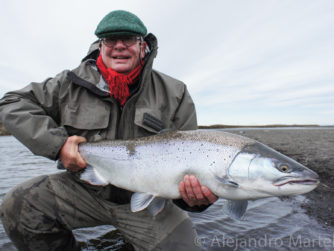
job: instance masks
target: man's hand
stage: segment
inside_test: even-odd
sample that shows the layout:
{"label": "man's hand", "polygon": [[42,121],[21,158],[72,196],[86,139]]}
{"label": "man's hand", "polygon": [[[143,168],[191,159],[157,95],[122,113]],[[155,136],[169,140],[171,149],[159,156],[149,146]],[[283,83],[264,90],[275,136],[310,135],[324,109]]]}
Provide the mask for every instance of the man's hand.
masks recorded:
{"label": "man's hand", "polygon": [[195,176],[191,175],[185,175],[184,180],[179,183],[179,190],[182,198],[190,207],[204,205],[208,205],[213,203],[219,198],[211,192],[206,186],[201,186],[198,180]]}
{"label": "man's hand", "polygon": [[86,163],[82,156],[79,154],[78,149],[78,145],[81,143],[87,142],[85,138],[80,136],[70,136],[66,141],[62,148],[60,152],[60,158],[65,168],[71,171],[76,172],[86,167]]}

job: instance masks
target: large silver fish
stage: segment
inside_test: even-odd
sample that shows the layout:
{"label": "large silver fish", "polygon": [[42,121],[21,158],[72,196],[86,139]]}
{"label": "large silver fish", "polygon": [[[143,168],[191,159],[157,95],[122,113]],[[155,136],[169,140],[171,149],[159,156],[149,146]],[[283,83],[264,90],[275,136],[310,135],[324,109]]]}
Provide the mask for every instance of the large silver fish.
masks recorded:
{"label": "large silver fish", "polygon": [[119,140],[111,141],[103,141],[92,143],[84,143],[79,146],[79,151],[89,165],[81,175],[81,179],[97,185],[113,184],[118,187],[135,192],[130,200],[132,212],[140,211],[147,208],[154,216],[164,208],[165,199],[175,199],[181,197],[177,186],[186,174],[194,174],[199,180],[200,184],[205,185],[218,196],[228,200],[224,208],[233,218],[241,218],[247,207],[247,201],[265,197],[301,194],[311,191],[318,185],[319,179],[316,173],[295,161],[256,141],[248,138],[224,132],[195,130],[196,131],[180,131],[164,133],[153,136],[123,141]]}

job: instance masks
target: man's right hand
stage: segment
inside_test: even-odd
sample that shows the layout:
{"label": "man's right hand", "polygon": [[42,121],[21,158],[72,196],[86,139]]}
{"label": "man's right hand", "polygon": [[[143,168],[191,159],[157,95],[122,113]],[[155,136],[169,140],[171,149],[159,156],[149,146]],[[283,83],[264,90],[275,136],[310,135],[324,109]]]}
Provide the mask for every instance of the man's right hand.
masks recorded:
{"label": "man's right hand", "polygon": [[87,165],[85,161],[78,151],[78,145],[81,143],[87,142],[85,138],[80,136],[72,136],[68,137],[60,152],[60,159],[62,162],[65,168],[71,171],[76,172],[86,167],[86,165]]}

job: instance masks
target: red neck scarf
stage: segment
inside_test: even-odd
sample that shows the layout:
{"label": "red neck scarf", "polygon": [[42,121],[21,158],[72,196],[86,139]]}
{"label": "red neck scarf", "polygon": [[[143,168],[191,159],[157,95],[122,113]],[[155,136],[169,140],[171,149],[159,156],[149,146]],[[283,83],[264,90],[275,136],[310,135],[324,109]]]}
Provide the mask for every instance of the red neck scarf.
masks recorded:
{"label": "red neck scarf", "polygon": [[110,95],[115,97],[119,102],[121,106],[124,106],[125,102],[126,102],[130,95],[130,93],[128,85],[134,84],[137,80],[142,69],[142,64],[140,64],[127,75],[122,74],[115,71],[110,68],[107,68],[103,62],[101,54],[100,54],[97,60],[96,64],[100,71],[104,79],[105,79],[109,86],[110,91]]}

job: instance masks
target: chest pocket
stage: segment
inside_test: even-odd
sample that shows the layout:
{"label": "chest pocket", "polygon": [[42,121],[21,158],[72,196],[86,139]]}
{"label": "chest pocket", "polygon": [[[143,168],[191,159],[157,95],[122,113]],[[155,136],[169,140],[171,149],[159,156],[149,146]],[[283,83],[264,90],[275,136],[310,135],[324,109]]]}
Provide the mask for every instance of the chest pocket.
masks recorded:
{"label": "chest pocket", "polygon": [[62,121],[62,125],[82,130],[90,130],[103,129],[108,127],[109,123],[110,115],[110,111],[108,105],[102,102],[92,104],[90,103],[70,104],[66,104],[63,111],[64,111],[61,117]]}
{"label": "chest pocket", "polygon": [[165,122],[163,122],[162,118],[162,114],[155,110],[146,108],[138,108],[136,109],[135,118],[135,124],[140,127],[152,133],[157,133],[166,128]]}

